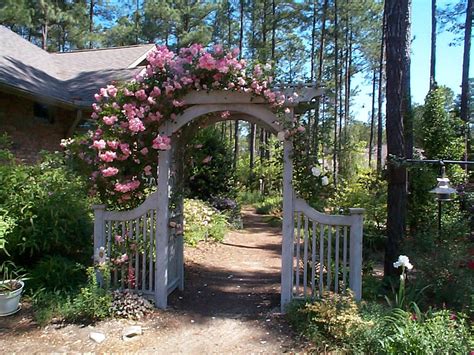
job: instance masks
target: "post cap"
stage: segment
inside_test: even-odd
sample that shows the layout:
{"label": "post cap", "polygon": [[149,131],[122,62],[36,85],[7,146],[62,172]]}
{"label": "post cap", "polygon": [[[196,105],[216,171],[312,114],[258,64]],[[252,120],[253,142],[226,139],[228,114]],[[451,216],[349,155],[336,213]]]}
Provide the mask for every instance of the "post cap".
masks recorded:
{"label": "post cap", "polygon": [[352,215],[356,215],[363,214],[365,213],[365,209],[363,208],[349,208],[349,213]]}

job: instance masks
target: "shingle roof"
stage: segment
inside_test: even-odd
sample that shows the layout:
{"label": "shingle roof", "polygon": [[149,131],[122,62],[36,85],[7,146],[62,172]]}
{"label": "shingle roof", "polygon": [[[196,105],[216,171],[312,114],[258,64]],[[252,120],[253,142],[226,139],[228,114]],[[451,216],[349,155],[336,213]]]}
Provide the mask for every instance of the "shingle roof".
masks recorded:
{"label": "shingle roof", "polygon": [[46,98],[77,106],[89,106],[93,100],[93,95],[100,88],[114,80],[127,80],[133,77],[137,70],[137,66],[152,48],[153,44],[59,53],[48,53],[0,24],[0,85],[22,91],[34,96]]}

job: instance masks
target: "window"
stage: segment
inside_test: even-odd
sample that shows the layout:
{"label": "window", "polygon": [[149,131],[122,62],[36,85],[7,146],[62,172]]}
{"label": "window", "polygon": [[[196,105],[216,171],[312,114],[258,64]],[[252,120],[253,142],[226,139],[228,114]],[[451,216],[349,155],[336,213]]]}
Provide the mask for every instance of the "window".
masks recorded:
{"label": "window", "polygon": [[54,116],[50,107],[47,105],[40,103],[35,102],[34,104],[33,111],[34,118],[43,123],[52,124],[54,123]]}

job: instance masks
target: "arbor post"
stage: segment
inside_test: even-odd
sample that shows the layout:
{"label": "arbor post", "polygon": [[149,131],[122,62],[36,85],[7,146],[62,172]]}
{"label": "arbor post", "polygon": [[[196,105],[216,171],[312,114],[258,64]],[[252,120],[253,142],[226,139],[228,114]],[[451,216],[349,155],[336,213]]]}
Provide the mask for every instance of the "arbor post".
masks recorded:
{"label": "arbor post", "polygon": [[105,247],[104,219],[104,214],[106,209],[106,205],[101,204],[99,205],[93,205],[92,207],[94,211],[94,253],[96,253],[100,247]]}
{"label": "arbor post", "polygon": [[[282,231],[283,235],[282,246],[281,284],[281,312],[285,314],[285,308],[292,298],[292,292],[293,282],[292,278],[293,270],[293,244],[294,222],[293,209],[294,211],[294,197],[292,184],[293,168],[292,156],[293,144],[291,140],[284,140],[284,160],[283,183],[283,222]],[[290,112],[286,118],[292,119],[293,115],[293,110]]]}
{"label": "arbor post", "polygon": [[170,158],[171,152],[167,150],[159,152],[158,189],[158,197],[157,216],[155,238],[156,255],[155,268],[155,303],[156,307],[164,309],[167,307],[168,285],[168,266],[169,228],[169,184]]}

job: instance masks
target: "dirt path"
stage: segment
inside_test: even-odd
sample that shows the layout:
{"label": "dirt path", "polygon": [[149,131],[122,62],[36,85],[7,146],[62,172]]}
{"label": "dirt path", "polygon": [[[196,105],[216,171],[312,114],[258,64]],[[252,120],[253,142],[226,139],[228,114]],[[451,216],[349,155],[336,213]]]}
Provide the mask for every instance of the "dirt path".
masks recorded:
{"label": "dirt path", "polygon": [[[305,344],[297,344],[296,339],[279,313],[279,297],[281,236],[279,228],[269,227],[260,216],[246,208],[243,212],[244,230],[229,233],[222,244],[202,244],[197,248],[186,248],[185,253],[185,291],[173,293],[169,299],[169,308],[165,311],[157,311],[147,319],[136,322],[121,320],[104,321],[91,326],[68,325],[64,327],[50,326],[40,329],[34,325],[28,312],[22,310],[16,317],[9,317],[8,321],[0,319],[0,353],[98,352],[137,352],[201,354],[206,353],[263,353],[301,352]],[[134,324],[143,326],[144,334],[128,342],[121,340],[122,330]],[[103,343],[97,344],[88,338],[91,331],[104,332],[107,337]]]}

